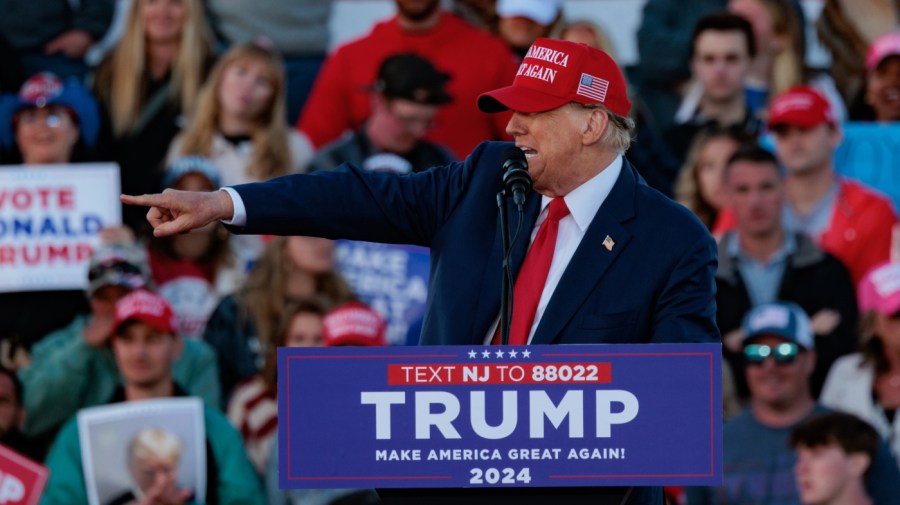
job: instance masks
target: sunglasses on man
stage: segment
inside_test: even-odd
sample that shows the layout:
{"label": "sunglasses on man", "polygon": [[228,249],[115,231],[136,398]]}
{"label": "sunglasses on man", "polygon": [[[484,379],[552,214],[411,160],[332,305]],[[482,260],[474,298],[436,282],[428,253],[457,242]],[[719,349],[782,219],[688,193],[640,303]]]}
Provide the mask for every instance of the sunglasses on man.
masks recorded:
{"label": "sunglasses on man", "polygon": [[762,364],[768,357],[772,357],[777,364],[790,364],[794,362],[800,350],[798,344],[785,342],[774,346],[757,344],[751,344],[744,347],[743,351],[746,361],[751,364]]}

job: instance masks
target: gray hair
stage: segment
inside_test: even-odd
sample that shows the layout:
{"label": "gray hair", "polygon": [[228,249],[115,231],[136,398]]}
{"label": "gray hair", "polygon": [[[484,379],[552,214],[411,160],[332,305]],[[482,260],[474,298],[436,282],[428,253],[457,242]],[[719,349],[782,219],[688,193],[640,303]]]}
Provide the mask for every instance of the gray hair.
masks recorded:
{"label": "gray hair", "polygon": [[611,111],[602,104],[582,104],[575,102],[569,102],[584,109],[600,109],[605,113],[608,119],[608,126],[600,140],[603,145],[615,151],[620,155],[624,154],[630,147],[634,137],[635,124],[634,120],[628,117],[621,116]]}

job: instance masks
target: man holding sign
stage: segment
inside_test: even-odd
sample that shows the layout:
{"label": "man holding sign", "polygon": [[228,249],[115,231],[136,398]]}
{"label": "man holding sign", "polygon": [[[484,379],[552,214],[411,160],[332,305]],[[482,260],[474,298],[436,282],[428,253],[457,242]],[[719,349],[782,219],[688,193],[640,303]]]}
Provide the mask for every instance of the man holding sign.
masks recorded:
{"label": "man holding sign", "polygon": [[[514,210],[508,217],[513,226],[520,225],[531,237],[514,242],[510,256],[515,282],[515,297],[510,340],[511,344],[695,342],[716,341],[719,336],[715,324],[714,274],[716,267],[714,240],[690,213],[647,186],[622,154],[630,145],[633,122],[626,117],[630,106],[622,73],[607,54],[580,44],[540,38],[529,50],[512,85],[481,95],[477,104],[483,112],[514,111],[507,130],[526,159],[536,194],[525,202],[521,220]],[[511,144],[483,142],[464,162],[405,176],[364,171],[348,164],[331,172],[286,177],[205,194],[168,191],[159,195],[123,196],[124,203],[151,206],[148,217],[158,237],[181,232],[223,219],[240,233],[296,234],[430,246],[433,260],[422,345],[474,345],[493,342],[499,317],[502,253],[496,194],[504,187],[502,164]],[[543,502],[551,496],[569,503],[662,504],[662,494],[659,488],[596,488],[571,492],[560,490],[480,491],[492,502],[508,497],[520,503]],[[422,493],[405,496],[411,502],[421,503]],[[439,493],[452,502],[454,493]]]}

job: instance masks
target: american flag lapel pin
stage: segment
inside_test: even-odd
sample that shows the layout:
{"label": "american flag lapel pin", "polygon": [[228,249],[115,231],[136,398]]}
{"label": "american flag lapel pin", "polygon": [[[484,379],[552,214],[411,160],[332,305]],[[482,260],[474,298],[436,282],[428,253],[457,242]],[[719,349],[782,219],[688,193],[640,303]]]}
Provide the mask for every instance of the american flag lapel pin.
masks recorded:
{"label": "american flag lapel pin", "polygon": [[614,240],[608,235],[607,234],[605,238],[602,243],[602,244],[607,250],[611,252],[615,244]]}

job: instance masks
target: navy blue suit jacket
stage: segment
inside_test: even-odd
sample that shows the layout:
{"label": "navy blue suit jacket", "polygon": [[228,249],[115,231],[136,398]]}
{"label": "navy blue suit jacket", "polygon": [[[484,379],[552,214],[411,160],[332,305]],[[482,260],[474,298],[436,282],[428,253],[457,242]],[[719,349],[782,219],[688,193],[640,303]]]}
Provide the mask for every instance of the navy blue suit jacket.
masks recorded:
{"label": "navy blue suit jacket", "polygon": [[[235,187],[247,209],[247,226],[232,230],[244,233],[317,236],[380,242],[417,244],[431,248],[430,285],[421,343],[428,345],[481,345],[500,310],[502,240],[495,194],[501,189],[500,157],[510,143],[489,142],[481,144],[465,161],[406,176],[369,172],[347,164],[334,171],[281,177],[267,182]],[[703,225],[684,208],[647,186],[626,160],[620,176],[597,213],[550,300],[531,343],[579,343],[711,342],[720,340],[715,321],[716,244]],[[609,488],[406,490],[384,490],[381,494],[384,503],[393,505],[512,504],[518,505],[554,503],[605,505],[637,505],[662,505],[661,488]],[[529,238],[540,209],[540,195],[532,194],[527,201],[520,235],[512,254],[512,267],[517,275],[529,245]],[[515,229],[518,219],[516,210],[510,210],[510,228]],[[607,235],[616,243],[609,251],[603,244]]]}
{"label": "navy blue suit jacket", "polygon": [[[463,162],[402,177],[359,169],[347,164],[335,171],[280,177],[268,182],[235,187],[247,209],[247,225],[235,231],[244,233],[318,236],[380,242],[417,244],[431,248],[431,279],[421,343],[428,345],[481,345],[500,308],[502,243],[495,195],[501,187],[500,157],[509,143],[485,142]],[[620,176],[595,217],[552,296],[532,340],[532,344],[581,343],[710,342],[720,339],[715,322],[716,243],[693,214],[647,186],[626,160]],[[516,275],[529,245],[529,237],[540,209],[540,194],[531,194],[527,200],[522,230],[512,253],[512,268]],[[509,224],[514,231],[519,217],[510,204]],[[615,244],[610,251],[602,244],[608,235]]]}

